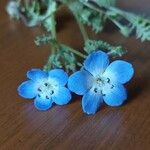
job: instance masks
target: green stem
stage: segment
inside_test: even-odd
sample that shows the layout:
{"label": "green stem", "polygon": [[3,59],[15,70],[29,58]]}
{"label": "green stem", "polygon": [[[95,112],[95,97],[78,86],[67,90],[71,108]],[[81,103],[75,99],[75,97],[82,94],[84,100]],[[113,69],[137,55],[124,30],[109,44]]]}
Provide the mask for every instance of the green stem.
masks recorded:
{"label": "green stem", "polygon": [[[55,16],[54,12],[51,16],[52,27],[51,34],[51,35],[54,40],[57,40],[56,27]],[[52,55],[50,55],[46,64],[44,67],[44,71],[45,69],[47,71],[51,69],[51,62],[49,62],[49,60],[51,56]],[[54,54],[56,52],[56,48],[52,43],[51,45],[51,54]]]}
{"label": "green stem", "polygon": [[88,35],[84,27],[84,26],[80,21],[77,14],[75,13],[73,13],[75,17],[79,27],[84,40],[85,43],[88,39],[89,41]]}
{"label": "green stem", "polygon": [[78,51],[77,51],[74,49],[64,44],[59,44],[60,46],[67,49],[73,53],[85,59],[86,57],[87,56],[82,53]]}
{"label": "green stem", "polygon": [[[86,6],[100,13],[102,13],[106,15],[111,21],[112,19],[109,15],[108,16],[106,12],[107,12],[107,10],[114,12],[115,12],[126,19],[130,22],[130,18],[129,20],[130,16],[134,16],[132,15],[134,14],[121,10],[118,8],[111,6],[107,7],[109,6],[102,6],[105,7],[106,11],[103,10],[102,10],[94,5],[88,2],[89,1],[85,2],[83,1],[82,3]],[[98,5],[96,2],[95,3]]]}
{"label": "green stem", "polygon": [[[107,15],[107,19],[108,17],[117,27],[121,29],[122,27],[118,22],[113,19],[108,15],[107,14],[106,12],[93,5],[88,2],[82,2],[84,5],[100,13],[105,14]],[[106,9],[111,10],[111,9],[114,10],[112,8],[114,7],[109,7],[109,8],[105,6]],[[121,16],[121,10],[120,12],[118,8],[117,10],[119,11],[119,12]]]}
{"label": "green stem", "polygon": [[[53,39],[56,40],[57,40],[56,29],[55,15],[53,14],[51,15],[52,29],[51,34]],[[52,54],[56,53],[55,52],[56,48],[52,45],[51,44]]]}
{"label": "green stem", "polygon": [[51,44],[54,48],[59,50],[60,48],[61,50],[61,47],[66,49],[79,56],[83,58],[86,58],[87,56],[80,52],[64,44],[59,42],[60,41],[54,40],[51,42]]}
{"label": "green stem", "polygon": [[91,4],[87,2],[82,2],[84,5],[100,13],[104,13],[104,11],[103,11]]}
{"label": "green stem", "polygon": [[53,13],[51,16],[52,25],[52,29],[51,34],[52,34],[52,38],[56,40],[57,38],[56,32],[56,28],[55,15]]}
{"label": "green stem", "polygon": [[85,43],[88,39],[89,41],[88,33],[87,33],[85,28],[83,24],[81,22],[78,16],[78,15],[74,10],[74,8],[73,10],[71,5],[68,5],[69,8],[73,14],[76,20],[79,27]]}

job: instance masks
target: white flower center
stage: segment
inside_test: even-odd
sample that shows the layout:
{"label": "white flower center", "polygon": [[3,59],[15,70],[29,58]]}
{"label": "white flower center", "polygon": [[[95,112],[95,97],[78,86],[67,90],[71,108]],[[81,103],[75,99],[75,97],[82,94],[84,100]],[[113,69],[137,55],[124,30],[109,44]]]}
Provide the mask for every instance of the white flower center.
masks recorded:
{"label": "white flower center", "polygon": [[92,89],[94,92],[102,95],[105,96],[104,90],[105,91],[106,89],[110,89],[114,88],[114,86],[111,82],[110,79],[102,76],[97,76],[99,77],[96,77],[92,87]]}
{"label": "white flower center", "polygon": [[50,79],[46,79],[40,82],[37,90],[38,92],[38,97],[42,98],[43,99],[50,99],[53,94],[55,94],[55,93],[58,89],[58,83],[54,80]]}

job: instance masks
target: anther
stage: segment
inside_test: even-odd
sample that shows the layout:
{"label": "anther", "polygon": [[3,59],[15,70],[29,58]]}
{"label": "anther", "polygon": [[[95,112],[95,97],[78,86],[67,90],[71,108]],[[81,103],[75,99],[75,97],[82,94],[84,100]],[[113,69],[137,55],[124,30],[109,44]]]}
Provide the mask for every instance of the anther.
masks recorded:
{"label": "anther", "polygon": [[42,91],[39,87],[38,90],[40,93]]}
{"label": "anther", "polygon": [[99,78],[98,77],[96,81],[98,82],[103,81]]}
{"label": "anther", "polygon": [[46,94],[46,99],[50,99],[49,98]]}
{"label": "anther", "polygon": [[110,81],[109,77],[108,79],[107,77],[107,83],[111,82]]}
{"label": "anther", "polygon": [[101,95],[104,96],[105,96],[107,95],[102,92],[104,91],[101,91]]}
{"label": "anther", "polygon": [[41,95],[39,94],[36,96],[41,97]]}
{"label": "anther", "polygon": [[115,88],[114,87],[114,85],[111,85],[111,89]]}
{"label": "anther", "polygon": [[48,86],[48,83],[44,83],[45,86]]}
{"label": "anther", "polygon": [[98,92],[97,88],[94,88],[94,92],[97,93]]}
{"label": "anther", "polygon": [[54,94],[54,93],[53,89],[50,93],[51,95]]}

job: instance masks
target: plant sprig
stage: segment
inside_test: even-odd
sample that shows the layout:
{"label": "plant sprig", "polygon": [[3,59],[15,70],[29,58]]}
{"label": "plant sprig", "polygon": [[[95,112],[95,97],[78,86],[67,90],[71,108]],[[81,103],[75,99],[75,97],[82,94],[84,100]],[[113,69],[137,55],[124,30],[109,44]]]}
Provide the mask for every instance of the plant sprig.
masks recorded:
{"label": "plant sprig", "polygon": [[[103,3],[103,1],[97,0],[94,1],[94,2],[90,0],[80,0],[80,2],[89,8],[96,11],[97,12],[102,15],[102,13],[105,17],[106,18],[113,22],[119,29],[120,33],[121,33],[126,37],[128,37],[133,31],[134,29],[136,32],[136,37],[141,39],[141,41],[150,41],[150,19],[142,17],[143,16],[132,14],[134,13],[127,12],[116,7],[112,6],[108,6],[108,5]],[[127,24],[124,23],[124,21],[127,21]]]}
{"label": "plant sprig", "polygon": [[[82,64],[77,57],[81,57],[81,59],[85,59],[87,54],[90,54],[92,51],[100,49],[108,53],[110,56],[115,57],[121,56],[127,51],[121,46],[114,46],[100,39],[96,40],[91,39],[87,33],[85,25],[91,26],[91,27],[95,33],[101,32],[104,28],[107,21],[108,20],[112,21],[118,28],[120,32],[127,38],[135,29],[136,33],[136,37],[141,39],[141,41],[150,41],[150,19],[142,17],[142,16],[127,12],[116,7],[116,0],[94,0],[96,1],[88,0],[36,0],[30,1],[26,0],[20,1],[21,0],[16,0],[16,6],[10,9],[8,4],[7,10],[11,16],[11,11],[13,13],[12,16],[17,18],[21,18],[25,24],[29,27],[38,26],[36,25],[41,25],[46,29],[46,34],[41,35],[36,37],[35,42],[37,45],[46,44],[51,44],[51,52],[47,62],[45,66],[44,65],[44,70],[49,70],[55,67],[61,68],[65,68],[68,72],[70,71],[75,71],[78,66],[82,66]],[[84,43],[83,53],[69,46],[62,43],[57,39],[56,18],[56,12],[64,6],[68,8],[74,16],[75,19],[79,27],[81,33],[83,37]],[[124,19],[128,23],[124,24]],[[17,11],[12,11],[12,10],[16,9]]]}

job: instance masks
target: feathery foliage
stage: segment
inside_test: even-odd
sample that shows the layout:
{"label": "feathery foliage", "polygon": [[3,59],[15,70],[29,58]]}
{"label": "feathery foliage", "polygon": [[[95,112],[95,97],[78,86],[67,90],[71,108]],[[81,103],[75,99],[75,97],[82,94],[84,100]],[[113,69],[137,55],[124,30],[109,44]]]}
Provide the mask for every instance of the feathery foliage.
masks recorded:
{"label": "feathery foliage", "polygon": [[105,25],[108,20],[115,24],[118,28],[120,33],[127,37],[135,31],[137,39],[138,37],[142,41],[150,41],[150,19],[119,9],[116,5],[116,0],[94,0],[96,1],[88,0],[31,0],[33,1],[25,0],[22,1],[18,0],[13,0],[13,7],[9,5],[7,7],[7,11],[9,15],[13,17],[20,18],[24,22],[26,26],[31,27],[41,25],[45,28],[46,34],[41,35],[36,37],[35,43],[39,46],[43,44],[51,44],[51,53],[48,59],[47,63],[44,67],[44,70],[48,70],[52,68],[64,68],[68,71],[75,71],[78,66],[82,67],[82,64],[77,57],[81,57],[81,59],[85,59],[86,55],[81,52],[59,42],[57,38],[56,21],[56,12],[63,7],[67,7],[71,11],[75,18],[79,26],[82,35],[84,40],[84,52],[89,55],[91,52],[99,49],[107,52],[110,56],[115,57],[122,56],[127,51],[121,46],[114,46],[106,42],[99,39],[97,40],[90,39],[86,31],[85,25],[90,26],[96,34],[97,33],[102,32],[105,27]]}

